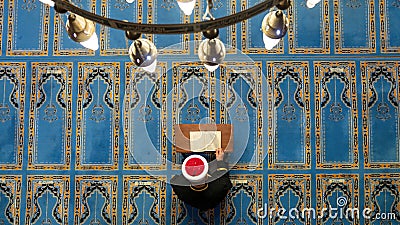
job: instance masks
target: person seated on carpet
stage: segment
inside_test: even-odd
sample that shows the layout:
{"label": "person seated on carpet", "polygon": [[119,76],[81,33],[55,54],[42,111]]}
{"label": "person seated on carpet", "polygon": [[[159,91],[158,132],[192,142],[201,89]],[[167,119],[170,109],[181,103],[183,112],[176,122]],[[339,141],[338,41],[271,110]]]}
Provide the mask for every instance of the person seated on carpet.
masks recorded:
{"label": "person seated on carpet", "polygon": [[214,208],[217,205],[223,200],[233,185],[229,177],[228,165],[224,160],[224,151],[219,147],[215,152],[215,160],[209,163],[207,161],[203,156],[196,154],[188,156],[184,161],[182,165],[182,174],[174,176],[171,180],[171,185],[173,190],[180,200],[192,206],[201,210],[206,210]]}

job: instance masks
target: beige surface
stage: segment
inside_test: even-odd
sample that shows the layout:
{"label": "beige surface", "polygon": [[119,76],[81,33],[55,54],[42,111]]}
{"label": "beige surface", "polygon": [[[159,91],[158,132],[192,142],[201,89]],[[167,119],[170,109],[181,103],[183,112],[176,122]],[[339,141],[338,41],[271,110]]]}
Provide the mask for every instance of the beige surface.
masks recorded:
{"label": "beige surface", "polygon": [[174,141],[174,145],[177,152],[188,153],[192,152],[190,144],[190,132],[197,131],[220,131],[221,135],[221,148],[228,152],[233,152],[233,126],[230,124],[175,124],[174,127],[174,133],[175,137]]}

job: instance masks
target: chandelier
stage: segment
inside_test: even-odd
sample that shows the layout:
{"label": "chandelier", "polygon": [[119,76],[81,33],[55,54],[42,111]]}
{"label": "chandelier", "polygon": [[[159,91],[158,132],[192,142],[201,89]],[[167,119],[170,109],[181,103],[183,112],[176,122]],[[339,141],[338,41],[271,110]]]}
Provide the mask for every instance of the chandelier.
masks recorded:
{"label": "chandelier", "polygon": [[[214,18],[211,12],[213,5],[213,0],[207,0],[207,7],[201,21],[192,23],[178,24],[144,24],[136,23],[104,17],[82,9],[74,5],[67,0],[39,0],[43,3],[53,7],[56,12],[62,14],[68,13],[68,18],[65,26],[69,37],[74,41],[91,50],[95,50],[99,49],[98,38],[95,31],[95,22],[108,27],[125,31],[125,37],[133,42],[127,51],[132,62],[137,66],[149,72],[154,72],[156,68],[158,55],[156,46],[148,39],[142,38],[142,34],[180,34],[202,32],[205,39],[200,43],[198,51],[198,56],[200,60],[209,71],[215,71],[224,60],[226,52],[224,43],[218,38],[219,34],[219,28],[226,27],[241,22],[272,8],[274,9],[267,13],[262,21],[261,28],[263,35],[263,41],[266,49],[271,50],[285,35],[288,29],[289,21],[283,11],[290,7],[290,0],[265,0],[248,9],[220,18]],[[197,0],[177,0],[178,5],[185,15],[191,15]],[[306,5],[310,8],[314,7],[320,0],[307,0]],[[125,0],[130,4],[133,0]]]}

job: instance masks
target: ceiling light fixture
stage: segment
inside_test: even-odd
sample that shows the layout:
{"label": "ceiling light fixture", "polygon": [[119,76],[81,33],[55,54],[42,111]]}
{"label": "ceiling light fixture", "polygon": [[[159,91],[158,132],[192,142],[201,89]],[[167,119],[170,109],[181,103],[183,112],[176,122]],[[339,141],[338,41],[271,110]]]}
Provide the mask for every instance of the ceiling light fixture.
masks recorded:
{"label": "ceiling light fixture", "polygon": [[69,36],[72,40],[79,43],[83,46],[87,48],[92,50],[96,50],[99,48],[98,39],[98,38],[95,32],[95,24],[91,21],[86,19],[81,16],[72,13],[68,15],[68,20],[66,24],[66,29]]}
{"label": "ceiling light fixture", "polygon": [[[198,49],[198,54],[199,58],[206,68],[208,70],[211,72],[215,71],[223,61],[225,57],[226,53],[225,47],[222,41],[218,39],[219,33],[219,29],[211,29],[203,31],[203,36],[207,38],[201,42]],[[213,20],[215,19],[211,12],[212,8],[213,8],[213,4],[212,0],[207,0],[207,5],[206,10],[203,16],[203,20]]]}
{"label": "ceiling light fixture", "polygon": [[275,10],[277,11],[272,11],[267,14],[264,18],[262,22],[262,28],[264,45],[267,50],[270,50],[278,44],[282,37],[284,37],[288,29],[289,21],[288,19],[281,10]]}
{"label": "ceiling light fixture", "polygon": [[220,39],[217,38],[219,34],[218,28],[213,30],[208,30],[203,32],[203,35],[207,38],[201,42],[198,49],[198,54],[199,58],[206,68],[211,72],[215,71],[223,61],[225,57],[226,53],[225,47],[223,43]]}
{"label": "ceiling light fixture", "polygon": [[157,62],[157,58],[158,54],[157,49],[153,42],[147,39],[140,38],[142,34],[130,31],[125,31],[125,35],[129,40],[133,40],[133,43],[130,45],[128,53],[131,60],[133,62],[139,67],[140,67],[144,70],[150,72],[154,72],[156,68]]}
{"label": "ceiling light fixture", "polygon": [[[203,21],[191,23],[177,24],[146,24],[136,23],[104,17],[82,9],[74,5],[67,0],[38,0],[51,6],[54,5],[55,10],[60,13],[70,12],[67,24],[67,30],[71,39],[80,43],[91,49],[96,50],[98,47],[97,35],[94,31],[94,23],[125,31],[127,39],[134,40],[129,49],[129,55],[131,59],[137,66],[149,71],[154,71],[157,60],[157,49],[153,43],[149,40],[140,38],[140,34],[181,34],[202,32],[206,39],[202,41],[199,47],[199,58],[207,67],[211,71],[215,70],[223,62],[226,53],[224,44],[218,38],[218,29],[239,23],[274,7],[278,9],[267,14],[264,19],[262,25],[263,38],[266,49],[272,49],[286,33],[288,28],[288,18],[281,12],[290,6],[290,0],[265,0],[245,10],[220,18],[214,18],[210,12],[212,8],[213,0],[207,0],[207,4],[206,11],[203,17]],[[185,15],[190,15],[196,3],[196,0],[177,0],[179,6]],[[313,3],[320,0],[307,0]],[[86,42],[96,43],[88,46]]]}
{"label": "ceiling light fixture", "polygon": [[181,34],[201,32],[208,30],[226,27],[243,21],[262,13],[286,0],[265,0],[250,8],[230,15],[212,20],[202,21],[193,23],[175,24],[146,24],[136,23],[104,17],[82,9],[74,5],[67,0],[53,0],[54,4],[68,11],[74,13],[94,22],[111,28],[127,31],[133,31],[144,34]]}
{"label": "ceiling light fixture", "polygon": [[[65,25],[68,35],[72,40],[79,43],[86,48],[93,50],[97,50],[99,48],[98,39],[97,35],[95,31],[95,23],[92,21],[78,14],[71,12],[69,13],[67,21]],[[68,12],[68,10],[53,1],[49,0],[39,0],[43,3],[53,7],[56,12],[60,14],[64,14]]]}

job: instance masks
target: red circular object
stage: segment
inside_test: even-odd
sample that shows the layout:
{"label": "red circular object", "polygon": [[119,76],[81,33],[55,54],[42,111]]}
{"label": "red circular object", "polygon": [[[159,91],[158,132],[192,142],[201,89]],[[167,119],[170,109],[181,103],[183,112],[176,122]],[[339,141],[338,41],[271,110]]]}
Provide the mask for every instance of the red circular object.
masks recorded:
{"label": "red circular object", "polygon": [[200,175],[203,171],[205,166],[202,160],[198,158],[191,158],[186,162],[185,169],[187,173],[191,176],[196,176]]}

